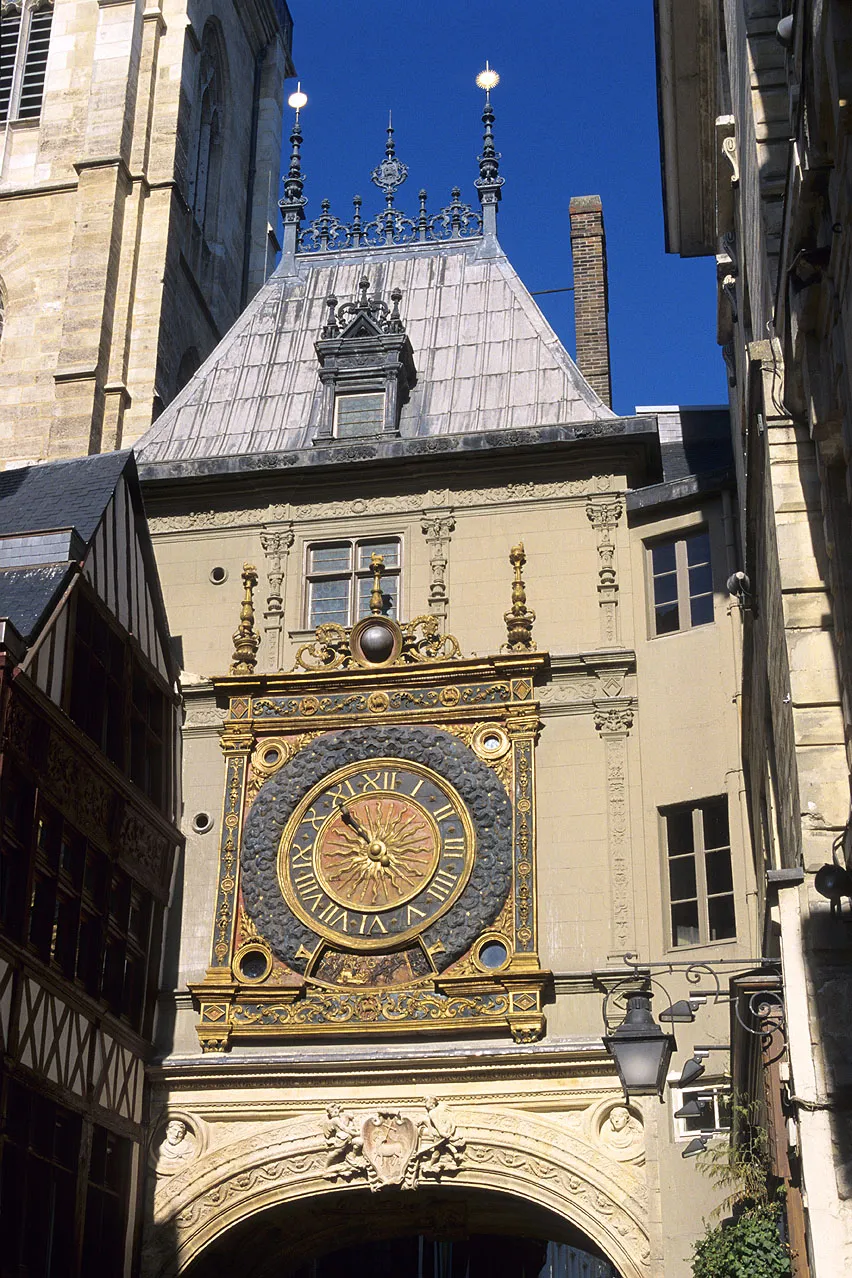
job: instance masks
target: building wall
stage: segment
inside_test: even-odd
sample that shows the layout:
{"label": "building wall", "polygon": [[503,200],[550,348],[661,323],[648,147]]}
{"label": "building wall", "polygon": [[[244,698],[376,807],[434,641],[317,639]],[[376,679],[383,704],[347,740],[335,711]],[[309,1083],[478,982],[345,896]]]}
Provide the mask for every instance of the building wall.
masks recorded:
{"label": "building wall", "polygon": [[[108,450],[133,441],[150,425],[152,415],[177,393],[180,360],[191,348],[203,360],[268,273],[275,249],[265,230],[278,224],[276,203],[284,79],[291,69],[289,15],[269,0],[236,5],[232,0],[161,0],[147,9],[131,0],[101,6],[90,0],[55,0],[41,119],[13,121],[3,129],[0,189],[4,225],[0,250],[6,321],[0,348],[0,465]],[[221,168],[210,226],[203,235],[192,212],[193,152],[199,126],[199,73],[211,21],[218,29],[223,56]],[[254,174],[249,175],[257,67],[258,121]],[[244,263],[246,216],[250,204],[251,252]]]}
{"label": "building wall", "polygon": [[[798,1274],[832,1275],[852,1263],[852,1217],[848,1211],[852,1124],[842,1089],[848,1081],[849,1038],[832,1024],[836,999],[847,1000],[836,956],[840,936],[826,900],[813,890],[815,872],[837,856],[849,864],[850,614],[850,515],[849,170],[848,94],[850,29],[847,6],[832,2],[814,6],[770,0],[724,0],[719,38],[707,29],[700,39],[700,61],[717,72],[716,171],[703,184],[701,201],[715,209],[720,290],[719,335],[728,368],[745,567],[750,580],[744,604],[743,737],[749,812],[759,868],[763,951],[783,955],[791,1076],[785,1090],[807,1104],[787,1103],[798,1119],[796,1176],[805,1195],[809,1245],[796,1260]],[[707,122],[686,107],[681,88],[662,84],[664,132],[676,116],[683,135],[707,132]],[[668,210],[691,210],[696,195],[678,181],[667,159]],[[662,46],[660,65],[665,66],[671,50]]]}
{"label": "building wall", "polygon": [[[184,790],[187,836],[182,898],[172,906],[159,1047],[165,1058],[155,1077],[154,1125],[172,1110],[187,1113],[219,1156],[244,1134],[238,1120],[246,1093],[227,1093],[231,1055],[203,1057],[204,1084],[175,1060],[200,1058],[187,982],[200,981],[207,966],[217,881],[216,846],[225,769],[217,738],[223,712],[206,680],[228,666],[241,595],[240,570],[246,560],[258,565],[261,579],[255,597],[262,669],[290,668],[298,644],[308,639],[302,601],[305,552],[312,540],[397,535],[403,539],[402,618],[435,610],[467,655],[498,652],[505,639],[503,613],[510,603],[509,547],[524,541],[528,601],[537,613],[533,638],[551,654],[551,672],[539,691],[543,724],[536,753],[540,955],[556,978],[542,1050],[558,1053],[566,1095],[573,1094],[585,1117],[572,1119],[530,1056],[528,1082],[516,1084],[509,1109],[544,1107],[558,1123],[591,1122],[594,1106],[612,1104],[614,1080],[603,1059],[592,1082],[571,1053],[600,1049],[602,993],[590,974],[602,970],[625,973],[625,951],[649,959],[753,955],[753,884],[738,757],[738,676],[740,617],[723,588],[733,551],[730,512],[721,494],[627,518],[624,495],[633,466],[604,458],[573,461],[566,453],[546,469],[518,458],[510,467],[479,465],[475,487],[452,471],[420,481],[383,482],[368,473],[289,486],[248,484],[177,496],[151,484],[146,496],[170,620],[183,645],[186,705]],[[672,951],[668,948],[660,805],[728,794],[739,931],[735,941]],[[692,1241],[712,1204],[713,1192],[692,1163],[683,1163],[671,1113],[654,1102],[644,1106],[644,1148],[636,1168],[652,1200],[643,1222],[652,1242],[639,1270],[687,1278]],[[711,530],[716,621],[689,632],[650,639],[645,544],[649,538],[700,526]],[[341,1033],[338,1041],[304,1047],[323,1068],[328,1085],[281,1082],[266,1093],[270,1122],[284,1114],[319,1124],[329,1096],[356,1108],[371,1104],[378,1093],[342,1071],[342,1055],[363,1050]],[[727,1042],[727,1007],[705,1008],[696,1026],[679,1027],[676,1074],[694,1042]],[[155,1221],[169,1217],[178,1182],[168,1177],[158,1182]],[[612,541],[616,591],[598,590]],[[249,1076],[264,1046],[234,1049]],[[683,977],[664,977],[671,999],[685,996]],[[197,813],[215,817],[210,833],[192,832]],[[465,1085],[477,1105],[497,1103],[471,1083]],[[388,1038],[377,1050],[379,1059],[404,1049]],[[427,1053],[456,1051],[435,1038],[423,1045]],[[222,585],[209,579],[214,566],[228,571]],[[269,593],[282,597],[282,613],[269,606]],[[710,1065],[721,1076],[723,1055]]]}

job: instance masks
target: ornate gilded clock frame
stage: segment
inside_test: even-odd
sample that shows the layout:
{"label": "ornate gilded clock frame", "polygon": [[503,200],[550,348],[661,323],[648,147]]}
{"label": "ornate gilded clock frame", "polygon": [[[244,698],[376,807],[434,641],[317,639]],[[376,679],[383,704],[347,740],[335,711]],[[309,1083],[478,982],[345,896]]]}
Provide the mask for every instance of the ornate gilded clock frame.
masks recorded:
{"label": "ornate gilded clock frame", "polygon": [[[350,660],[349,631],[319,637],[315,651],[332,667],[259,675],[248,668],[214,680],[217,695],[229,704],[220,740],[227,764],[210,966],[203,981],[189,986],[201,1010],[197,1030],[203,1051],[224,1051],[234,1042],[353,1034],[493,1033],[502,1026],[519,1042],[536,1041],[545,1031],[542,998],[551,976],[540,967],[537,936],[535,824],[535,745],[540,723],[534,683],[545,673],[550,658],[526,643],[518,650],[483,658],[461,658],[455,639],[436,635],[427,652],[412,650],[414,622],[405,627],[386,622],[402,635],[392,662],[366,665],[364,659]],[[248,814],[259,791],[289,761],[315,741],[346,729],[374,730],[378,727],[404,729],[419,725],[453,734],[500,778],[511,807],[511,874],[507,898],[497,917],[487,922],[467,951],[443,970],[412,971],[412,979],[388,984],[361,984],[346,970],[335,979],[322,978],[322,946],[304,955],[301,974],[282,963],[243,906],[241,892],[241,850]]]}

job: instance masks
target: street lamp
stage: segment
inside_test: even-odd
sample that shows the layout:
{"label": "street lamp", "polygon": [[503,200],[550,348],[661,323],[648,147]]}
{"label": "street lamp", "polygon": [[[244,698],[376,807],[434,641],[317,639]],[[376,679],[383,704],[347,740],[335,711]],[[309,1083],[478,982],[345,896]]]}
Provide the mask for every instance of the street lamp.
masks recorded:
{"label": "street lamp", "polygon": [[603,1044],[613,1059],[626,1096],[648,1094],[662,1095],[671,1058],[676,1045],[674,1036],[663,1032],[652,1016],[649,994],[634,994],[627,999],[627,1012],[621,1025],[611,1033],[603,1035]]}

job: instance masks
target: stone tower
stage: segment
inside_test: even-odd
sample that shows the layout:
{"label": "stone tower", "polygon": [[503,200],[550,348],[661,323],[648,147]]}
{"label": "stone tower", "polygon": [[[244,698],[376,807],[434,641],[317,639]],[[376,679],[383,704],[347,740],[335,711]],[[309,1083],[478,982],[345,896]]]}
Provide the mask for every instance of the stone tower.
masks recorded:
{"label": "stone tower", "polygon": [[283,0],[30,0],[4,0],[2,11],[3,56],[0,77],[0,422],[0,465],[104,451],[132,442],[181,388],[262,284],[274,265],[284,80],[291,74],[292,19]]}

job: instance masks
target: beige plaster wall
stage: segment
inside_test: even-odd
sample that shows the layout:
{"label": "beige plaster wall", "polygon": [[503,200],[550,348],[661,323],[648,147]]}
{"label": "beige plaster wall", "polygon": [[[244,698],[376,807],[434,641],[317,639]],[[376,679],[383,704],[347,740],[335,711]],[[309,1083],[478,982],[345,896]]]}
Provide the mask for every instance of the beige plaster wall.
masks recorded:
{"label": "beige plaster wall", "polygon": [[[735,942],[671,953],[673,960],[752,954],[753,887],[746,830],[740,812],[737,680],[739,615],[730,613],[724,584],[729,569],[725,516],[721,499],[662,510],[629,523],[624,507],[625,474],[577,470],[515,467],[510,484],[499,470],[480,472],[475,490],[452,477],[384,486],[355,477],[335,483],[207,492],[186,505],[164,495],[147,498],[172,632],[181,636],[187,678],[184,789],[187,840],[179,956],[165,980],[178,986],[175,1015],[162,1021],[161,1049],[198,1058],[194,1010],[184,984],[201,979],[209,960],[224,769],[216,731],[221,719],[205,677],[227,670],[241,597],[240,570],[246,559],[258,565],[257,626],[263,631],[271,566],[260,537],[279,530],[293,536],[282,557],[282,663],[286,669],[305,634],[303,583],[306,547],[312,540],[398,535],[403,543],[402,619],[427,611],[433,573],[432,550],[421,527],[424,510],[455,520],[446,548],[447,625],[466,654],[497,652],[505,639],[504,613],[510,602],[509,547],[523,539],[529,604],[536,610],[535,640],[552,655],[552,675],[540,690],[542,728],[536,753],[539,940],[542,965],[556,973],[543,1050],[584,1052],[600,1043],[602,995],[591,973],[618,969],[628,948],[645,960],[666,960],[666,905],[658,808],[664,804],[729,793],[740,934]],[[658,1270],[671,1278],[688,1278],[692,1242],[714,1202],[708,1183],[681,1156],[668,1100],[645,1115],[648,1218]],[[716,588],[716,622],[691,632],[649,639],[644,540],[701,524],[710,529]],[[362,1077],[348,1076],[341,1095],[347,1104],[366,1106],[379,1094],[366,1081],[376,1062],[400,1052],[444,1050],[440,1038],[409,1048],[398,1040],[365,1045],[341,1037],[340,1043],[298,1045],[305,1059],[364,1058]],[[609,503],[620,512],[612,531],[617,590],[616,647],[604,640],[599,531],[586,512],[594,502]],[[727,1006],[707,1007],[694,1025],[678,1026],[674,1078],[696,1044],[727,1042]],[[617,718],[599,727],[594,708],[608,699],[594,673],[582,673],[581,653],[591,665],[612,651],[626,655],[611,698]],[[157,1106],[210,1105],[167,1065],[169,1077],[155,1092]],[[533,1076],[517,1090],[517,1103],[557,1113],[559,1101],[543,1099]],[[683,976],[662,974],[656,1010],[691,991]],[[268,1096],[272,1108],[318,1102],[319,1094],[284,1091]],[[235,1047],[222,1064],[251,1063],[274,1048]],[[560,1083],[565,1095],[582,1086],[582,1071],[566,1057]],[[622,775],[626,839],[619,838],[613,767]],[[213,812],[217,824],[207,835],[192,834],[188,824],[198,811]],[[274,636],[264,632],[259,668],[273,666]],[[435,1079],[412,1065],[415,1087],[431,1088]],[[624,855],[627,886],[616,883],[613,862]],[[227,568],[228,580],[218,587],[208,577],[214,565]],[[236,1121],[246,1097],[234,1094],[228,1121]],[[623,924],[612,916],[616,898],[624,902]],[[725,1057],[720,1054],[707,1069],[721,1076]],[[477,1060],[500,1044],[477,1043]],[[204,1063],[217,1078],[217,1057],[207,1056]],[[259,1092],[251,1102],[255,1114],[266,1104]],[[280,1050],[288,1056],[297,1046],[290,1040]]]}

